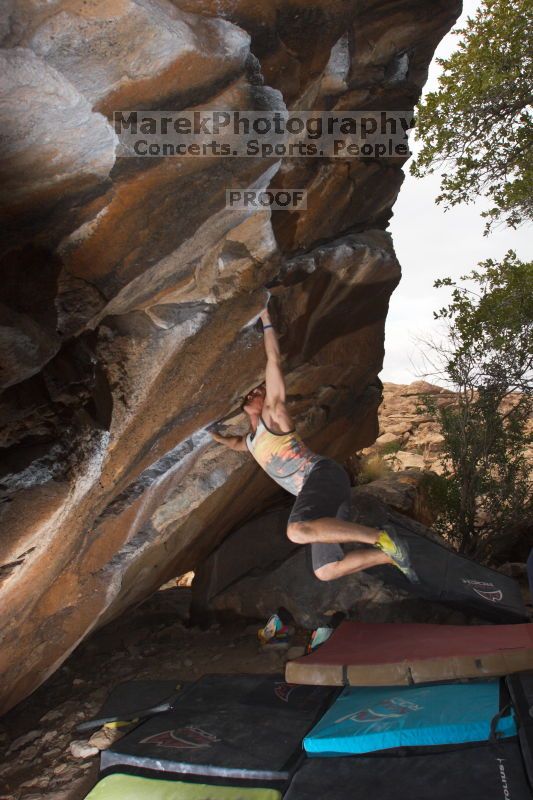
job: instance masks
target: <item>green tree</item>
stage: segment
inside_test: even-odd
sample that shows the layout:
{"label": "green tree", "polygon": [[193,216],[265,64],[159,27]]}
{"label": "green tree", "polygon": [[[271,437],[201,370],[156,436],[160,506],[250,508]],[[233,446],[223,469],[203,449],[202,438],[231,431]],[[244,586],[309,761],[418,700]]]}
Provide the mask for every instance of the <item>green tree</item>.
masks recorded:
{"label": "green tree", "polygon": [[533,218],[533,133],[531,108],[533,93],[533,0],[483,0],[474,17],[467,19],[465,27],[457,32],[460,37],[456,51],[447,59],[437,59],[442,69],[438,90],[427,94],[418,107],[416,134],[423,144],[421,151],[411,166],[411,173],[418,178],[441,169],[441,192],[435,200],[448,208],[460,203],[470,203],[482,195],[489,200],[490,208],[482,214],[487,218],[486,234],[494,222],[504,222],[513,228]]}
{"label": "green tree", "polygon": [[511,538],[525,519],[533,517],[533,484],[525,450],[533,440],[527,429],[532,410],[533,346],[533,262],[522,263],[511,250],[500,263],[490,260],[479,263],[478,269],[461,278],[471,286],[459,286],[450,279],[438,280],[435,287],[452,286],[451,302],[435,313],[435,318],[448,321],[449,337],[446,344],[432,347],[441,363],[441,375],[457,394],[457,402],[439,406],[432,398],[424,397],[423,410],[435,415],[440,424],[444,438],[443,455],[445,466],[443,475],[430,483],[430,492],[439,509],[437,527],[450,538],[460,551],[488,561]]}

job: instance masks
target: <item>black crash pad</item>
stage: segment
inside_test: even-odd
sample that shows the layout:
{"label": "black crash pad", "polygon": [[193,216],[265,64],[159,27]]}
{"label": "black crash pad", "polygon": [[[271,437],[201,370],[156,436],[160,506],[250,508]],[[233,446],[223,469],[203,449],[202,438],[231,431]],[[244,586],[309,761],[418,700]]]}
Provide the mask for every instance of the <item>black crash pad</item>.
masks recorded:
{"label": "black crash pad", "polygon": [[373,800],[491,800],[532,800],[525,773],[518,743],[514,740],[506,742],[425,755],[409,756],[318,758],[307,759],[295,775],[285,796],[285,800],[308,800],[322,798],[329,800],[359,800],[364,797]]}
{"label": "black crash pad", "polygon": [[396,568],[387,566],[372,568],[387,583],[396,585],[424,598],[453,606],[465,612],[474,614],[491,621],[505,623],[524,622],[529,620],[523,601],[519,585],[515,580],[452,551],[440,544],[414,532],[401,524],[395,514],[394,526],[398,534],[408,545],[412,564],[420,581],[418,584],[413,584]]}
{"label": "black crash pad", "polygon": [[76,729],[81,730],[90,730],[95,729],[110,721],[129,721],[152,715],[156,709],[168,704],[172,706],[185,684],[177,679],[173,680],[139,680],[129,681],[119,684],[113,688],[94,718],[83,721]]}
{"label": "black crash pad", "polygon": [[533,671],[529,670],[508,676],[506,680],[519,724],[519,738],[526,769],[531,786],[533,787]]}
{"label": "black crash pad", "polygon": [[116,769],[121,765],[167,773],[211,776],[247,780],[286,781],[302,754],[302,740],[333,699],[335,691],[328,687],[288,685],[281,676],[247,675],[210,675],[202,678],[184,689],[172,711],[151,718],[101,754],[101,770]]}

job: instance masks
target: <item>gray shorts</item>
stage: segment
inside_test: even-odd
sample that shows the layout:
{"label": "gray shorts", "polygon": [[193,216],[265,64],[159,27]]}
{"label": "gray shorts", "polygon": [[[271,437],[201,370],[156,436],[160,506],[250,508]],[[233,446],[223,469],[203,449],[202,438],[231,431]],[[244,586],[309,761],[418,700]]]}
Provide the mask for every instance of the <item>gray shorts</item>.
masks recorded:
{"label": "gray shorts", "polygon": [[[351,508],[351,492],[350,481],[347,473],[343,467],[332,459],[324,458],[317,462],[309,474],[293,506],[288,522],[310,521],[326,517],[334,517],[349,521]],[[344,558],[344,552],[340,544],[334,543],[312,543],[311,548],[312,567],[314,571],[327,564],[340,561]]]}

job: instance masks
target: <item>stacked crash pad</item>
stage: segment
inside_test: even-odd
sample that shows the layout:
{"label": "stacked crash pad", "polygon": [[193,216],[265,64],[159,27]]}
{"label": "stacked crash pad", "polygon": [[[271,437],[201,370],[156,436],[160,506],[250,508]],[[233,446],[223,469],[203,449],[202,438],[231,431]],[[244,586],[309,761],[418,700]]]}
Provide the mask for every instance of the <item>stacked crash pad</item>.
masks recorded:
{"label": "stacked crash pad", "polygon": [[[342,693],[323,687],[286,684],[279,676],[207,676],[181,690],[170,712],[155,714],[102,754],[102,778],[86,800],[282,800],[310,800],[315,797],[342,800],[371,797],[375,800],[428,800],[449,800],[453,798],[530,800],[532,796],[515,731],[514,714],[507,707],[509,696],[499,680],[401,687],[346,688]],[[332,725],[352,723],[348,737],[339,736],[307,759],[301,748],[302,742],[309,751]],[[124,684],[106,705],[116,714],[122,709],[115,699],[121,695],[132,715],[131,694]],[[175,683],[155,682],[148,693],[155,701],[175,687]],[[528,693],[533,687],[533,675],[515,675],[514,683]],[[338,752],[353,753],[354,729],[360,725],[363,733],[355,747],[360,754],[339,756]],[[528,714],[530,699],[526,699],[517,716]]]}
{"label": "stacked crash pad", "polygon": [[105,776],[87,796],[86,800],[281,800],[282,794],[275,789],[220,786],[152,778],[126,774],[116,773]]}
{"label": "stacked crash pad", "polygon": [[[371,797],[375,800],[397,800],[404,797],[412,800],[448,800],[463,797],[473,800],[486,800],[493,798],[520,800],[531,800],[532,795],[524,772],[520,750],[516,742],[510,741],[443,753],[405,758],[383,757],[353,757],[306,760],[296,773],[284,797],[288,800],[313,800],[318,797],[333,800],[356,800],[360,797]],[[167,780],[162,777],[149,778],[123,774],[112,774],[102,778],[85,800],[196,800],[281,800],[282,793],[276,789],[221,786]]]}
{"label": "stacked crash pad", "polygon": [[125,766],[183,776],[207,776],[215,782],[219,778],[248,781],[266,781],[281,784],[289,779],[302,752],[301,745],[303,738],[329,705],[333,695],[330,687],[290,686],[279,676],[265,675],[207,675],[183,689],[172,710],[151,717],[102,753],[101,764],[103,770]]}
{"label": "stacked crash pad", "polygon": [[502,676],[533,668],[533,624],[468,626],[388,623],[378,624],[343,622],[316,652],[286,664],[286,680],[293,683],[338,686],[349,684],[354,686],[405,685],[458,679]]}
{"label": "stacked crash pad", "polygon": [[303,743],[309,756],[334,756],[348,754],[361,754],[394,748],[417,747],[417,748],[488,741],[492,736],[502,738],[516,735],[517,730],[514,715],[502,707],[500,680],[491,680],[469,683],[436,684],[411,687],[346,687],[317,724],[306,736]]}
{"label": "stacked crash pad", "polygon": [[374,800],[482,800],[531,800],[531,791],[524,771],[519,745],[514,741],[437,753],[404,757],[387,756],[373,757],[314,758],[306,760],[295,776],[285,796],[285,800],[358,800],[365,797]]}

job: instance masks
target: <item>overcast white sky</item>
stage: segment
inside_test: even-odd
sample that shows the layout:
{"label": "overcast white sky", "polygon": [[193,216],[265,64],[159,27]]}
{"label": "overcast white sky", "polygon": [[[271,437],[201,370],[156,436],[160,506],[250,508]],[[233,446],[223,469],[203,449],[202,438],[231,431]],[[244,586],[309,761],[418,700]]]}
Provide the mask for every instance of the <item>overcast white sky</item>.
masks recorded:
{"label": "overcast white sky", "polygon": [[[523,261],[533,257],[533,228],[529,226],[519,230],[499,229],[487,237],[483,237],[484,221],[479,215],[484,205],[459,206],[445,213],[442,206],[437,206],[434,201],[439,191],[440,180],[434,175],[418,180],[408,174],[408,162],[405,168],[406,177],[395,207],[390,229],[403,274],[401,283],[392,296],[386,325],[385,356],[384,367],[380,375],[381,380],[398,383],[409,383],[420,378],[424,368],[417,339],[438,336],[438,324],[433,319],[432,312],[446,302],[445,290],[432,288],[435,278],[447,276],[457,277],[468,272],[480,261],[487,258],[500,259],[511,247]],[[455,49],[457,38],[451,32],[444,38],[435,55],[445,58]],[[424,92],[436,90],[439,67],[433,62]],[[468,16],[472,16],[479,4],[479,0],[464,0],[464,11],[455,28]],[[417,142],[411,142],[411,149],[416,150]]]}

